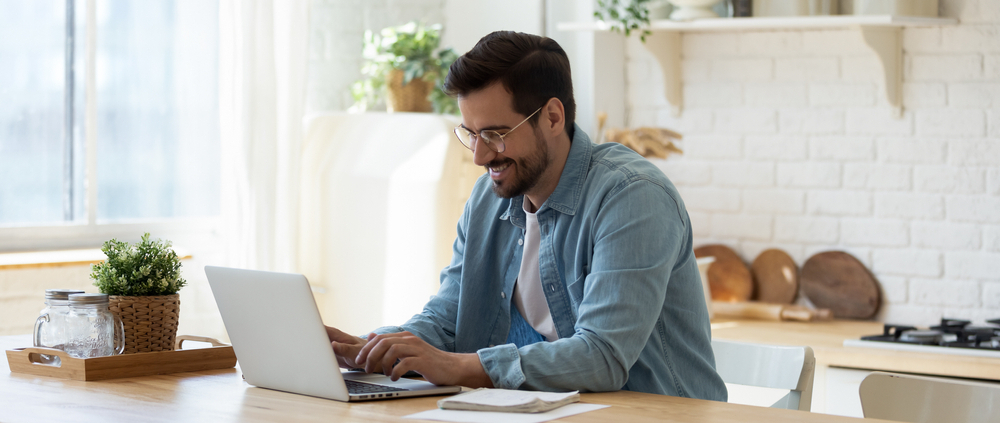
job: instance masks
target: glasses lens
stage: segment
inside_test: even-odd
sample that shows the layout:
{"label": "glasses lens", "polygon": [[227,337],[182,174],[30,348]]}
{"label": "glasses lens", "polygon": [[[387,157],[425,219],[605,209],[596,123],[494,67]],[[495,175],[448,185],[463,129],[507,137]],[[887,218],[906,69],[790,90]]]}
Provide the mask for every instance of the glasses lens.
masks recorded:
{"label": "glasses lens", "polygon": [[502,138],[498,132],[494,131],[484,131],[480,134],[483,139],[489,146],[492,150],[498,152],[502,152],[506,149]]}
{"label": "glasses lens", "polygon": [[455,135],[465,147],[470,149],[474,149],[474,142],[472,139],[473,134],[464,128],[462,127],[456,127],[454,130]]}

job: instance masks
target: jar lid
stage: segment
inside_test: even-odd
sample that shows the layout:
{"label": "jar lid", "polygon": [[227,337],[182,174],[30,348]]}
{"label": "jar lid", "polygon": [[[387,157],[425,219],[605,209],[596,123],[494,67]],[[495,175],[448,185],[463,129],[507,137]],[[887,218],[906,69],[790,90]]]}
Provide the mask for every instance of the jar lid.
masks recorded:
{"label": "jar lid", "polygon": [[107,294],[97,293],[83,293],[81,294],[71,294],[68,298],[70,302],[70,305],[99,304],[109,304],[109,297]]}
{"label": "jar lid", "polygon": [[70,294],[81,294],[86,292],[82,290],[64,289],[47,289],[46,291],[45,298],[48,300],[67,300]]}

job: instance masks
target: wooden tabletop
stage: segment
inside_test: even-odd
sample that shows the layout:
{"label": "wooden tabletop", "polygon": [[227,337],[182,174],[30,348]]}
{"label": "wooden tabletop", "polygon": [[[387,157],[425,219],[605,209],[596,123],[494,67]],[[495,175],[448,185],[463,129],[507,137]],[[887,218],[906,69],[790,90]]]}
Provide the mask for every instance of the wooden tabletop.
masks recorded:
{"label": "wooden tabletop", "polygon": [[[243,382],[239,368],[87,382],[9,373],[5,354],[0,358],[0,422],[32,421],[87,422],[127,421],[132,422],[173,422],[224,421],[257,422],[290,421],[383,422],[414,421],[400,417],[435,408],[438,397],[430,397],[364,402],[351,404],[253,387]],[[620,391],[608,393],[582,394],[582,402],[611,405],[611,407],[562,419],[567,422],[647,421],[694,422],[840,423],[861,421],[853,418],[789,410],[758,407],[639,393]],[[26,346],[30,336],[0,336],[0,346],[3,350]]]}
{"label": "wooden tabletop", "polygon": [[795,345],[810,346],[814,351],[817,365],[958,377],[993,380],[1000,380],[1000,358],[977,357],[946,354],[888,350],[843,346],[845,339],[858,340],[861,336],[882,334],[883,323],[870,321],[838,320],[826,322],[805,322],[746,320],[718,318],[712,321],[712,338],[729,340],[780,345]]}

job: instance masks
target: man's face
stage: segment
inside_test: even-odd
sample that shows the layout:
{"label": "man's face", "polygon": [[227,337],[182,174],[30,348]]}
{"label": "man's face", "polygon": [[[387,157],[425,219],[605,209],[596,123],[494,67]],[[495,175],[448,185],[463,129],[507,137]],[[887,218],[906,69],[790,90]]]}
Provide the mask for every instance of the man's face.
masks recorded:
{"label": "man's face", "polygon": [[499,82],[488,87],[459,98],[457,102],[462,113],[463,125],[472,132],[478,133],[483,130],[494,130],[504,135],[505,148],[503,153],[495,152],[481,140],[476,141],[474,159],[475,164],[485,167],[493,182],[493,192],[501,198],[510,198],[528,193],[542,177],[550,162],[548,146],[540,131],[527,122],[508,134],[507,133],[527,117],[514,111],[512,97]]}

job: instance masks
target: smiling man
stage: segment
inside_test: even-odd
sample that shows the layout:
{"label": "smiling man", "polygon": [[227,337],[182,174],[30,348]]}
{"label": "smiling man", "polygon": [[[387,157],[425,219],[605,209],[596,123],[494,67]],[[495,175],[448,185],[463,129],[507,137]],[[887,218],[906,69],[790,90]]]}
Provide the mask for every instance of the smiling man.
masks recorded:
{"label": "smiling man", "polygon": [[458,98],[463,123],[454,132],[461,143],[474,152],[475,163],[488,170],[477,183],[460,219],[451,264],[442,271],[440,290],[417,315],[399,327],[380,328],[363,339],[328,328],[333,347],[343,366],[385,372],[396,378],[411,370],[438,384],[558,391],[613,391],[618,389],[726,401],[726,388],[716,371],[710,340],[709,320],[693,252],[690,222],[679,193],[660,170],[621,144],[595,145],[574,122],[575,107],[568,58],[560,46],[549,38],[514,32],[494,32],[453,64],[444,87]]}

